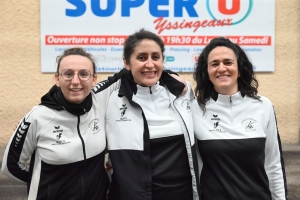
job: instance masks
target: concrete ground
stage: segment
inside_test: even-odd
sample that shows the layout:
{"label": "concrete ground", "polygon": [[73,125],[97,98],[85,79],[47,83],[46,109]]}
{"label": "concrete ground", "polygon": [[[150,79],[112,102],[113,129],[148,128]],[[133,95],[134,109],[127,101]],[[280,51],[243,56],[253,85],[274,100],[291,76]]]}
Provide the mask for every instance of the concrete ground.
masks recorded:
{"label": "concrete ground", "polygon": [[300,144],[297,144],[293,145],[283,145],[283,154],[285,165],[287,182],[288,188],[288,192],[289,200],[300,200]]}
{"label": "concrete ground", "polygon": [[[300,200],[300,144],[295,144],[291,145],[286,143],[283,147],[283,154],[285,163],[287,182],[288,188],[289,200]],[[14,180],[6,176],[0,171],[0,200],[27,200],[26,190],[26,186],[25,185]],[[2,164],[2,157],[5,150],[0,148],[0,167]]]}

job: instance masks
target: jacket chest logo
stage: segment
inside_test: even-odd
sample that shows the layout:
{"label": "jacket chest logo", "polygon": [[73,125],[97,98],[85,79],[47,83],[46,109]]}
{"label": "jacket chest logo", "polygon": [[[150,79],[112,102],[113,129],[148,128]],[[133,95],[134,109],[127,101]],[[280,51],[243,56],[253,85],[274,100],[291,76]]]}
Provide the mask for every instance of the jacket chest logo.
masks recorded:
{"label": "jacket chest logo", "polygon": [[256,131],[255,125],[257,122],[255,119],[251,118],[245,118],[241,123],[243,126],[246,132],[249,132]]}
{"label": "jacket chest logo", "polygon": [[55,135],[55,141],[56,139],[55,143],[51,144],[54,145],[62,145],[70,143],[69,141],[65,141],[63,137],[63,129],[60,128],[60,125],[56,125],[58,126],[54,126],[54,128],[53,132]]}
{"label": "jacket chest logo", "polygon": [[185,109],[186,109],[189,114],[191,111],[190,100],[186,99],[184,99],[183,101],[182,99],[181,106]]}
{"label": "jacket chest logo", "polygon": [[88,126],[91,130],[93,135],[98,133],[101,129],[99,123],[99,119],[96,118],[92,120],[91,121]]}
{"label": "jacket chest logo", "polygon": [[221,129],[219,126],[220,124],[221,119],[218,117],[218,114],[213,114],[212,119],[211,117],[212,125],[213,128],[208,131],[211,132],[215,132],[222,133],[226,133],[226,131]]}
{"label": "jacket chest logo", "polygon": [[123,103],[119,109],[120,111],[120,119],[115,120],[118,122],[125,121],[131,121],[131,119],[128,119],[126,115],[126,112],[128,108],[126,104],[125,102],[124,105]]}

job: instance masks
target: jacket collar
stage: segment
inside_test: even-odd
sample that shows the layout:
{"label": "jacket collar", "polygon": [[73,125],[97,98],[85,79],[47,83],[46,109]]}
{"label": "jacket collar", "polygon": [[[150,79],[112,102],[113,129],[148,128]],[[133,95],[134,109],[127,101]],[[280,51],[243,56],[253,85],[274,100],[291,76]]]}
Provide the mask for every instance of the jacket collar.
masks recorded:
{"label": "jacket collar", "polygon": [[[132,99],[133,95],[135,95],[137,92],[137,83],[134,82],[133,77],[131,71],[130,71],[127,73],[122,75],[121,81],[121,85],[119,91],[119,97],[124,96],[128,99]],[[174,96],[179,97],[181,94],[185,86],[186,85],[178,81],[172,77],[165,71],[163,71],[158,83],[160,85],[165,87],[165,85]]]}
{"label": "jacket collar", "polygon": [[215,91],[213,91],[211,98],[211,102],[212,102],[220,104],[225,104],[225,105],[229,104],[236,105],[244,99],[245,95],[241,94],[241,92],[239,91],[236,93],[232,95],[224,95],[220,94]]}
{"label": "jacket collar", "polygon": [[54,109],[59,111],[62,110],[66,110],[72,114],[77,116],[85,114],[85,113],[90,111],[92,107],[92,98],[91,93],[87,96],[83,102],[79,104],[74,104],[65,99],[65,98],[61,90],[61,88],[54,85],[49,91],[49,92],[44,95],[41,99],[41,101],[40,105],[43,105],[49,108]]}

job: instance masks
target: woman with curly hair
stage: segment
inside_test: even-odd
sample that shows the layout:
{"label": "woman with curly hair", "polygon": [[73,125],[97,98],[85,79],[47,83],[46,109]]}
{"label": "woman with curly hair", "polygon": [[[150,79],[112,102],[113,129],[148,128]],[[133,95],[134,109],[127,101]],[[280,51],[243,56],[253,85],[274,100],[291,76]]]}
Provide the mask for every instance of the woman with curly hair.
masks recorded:
{"label": "woman with curly hair", "polygon": [[204,49],[200,55],[194,73],[194,79],[197,83],[195,90],[196,100],[192,104],[192,108],[195,134],[201,159],[200,164],[202,167],[200,175],[200,182],[202,190],[201,199],[236,200],[240,199],[247,200],[259,199],[262,200],[287,199],[287,192],[284,163],[282,155],[281,144],[277,126],[275,114],[273,106],[270,100],[263,96],[257,94],[258,82],[254,75],[253,66],[246,54],[237,44],[233,43],[228,39],[221,37],[212,40]]}

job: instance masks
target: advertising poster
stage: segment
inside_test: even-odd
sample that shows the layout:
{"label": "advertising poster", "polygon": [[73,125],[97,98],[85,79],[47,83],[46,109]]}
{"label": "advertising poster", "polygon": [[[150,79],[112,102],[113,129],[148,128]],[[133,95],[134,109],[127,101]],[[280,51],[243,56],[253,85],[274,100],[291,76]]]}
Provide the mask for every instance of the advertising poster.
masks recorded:
{"label": "advertising poster", "polygon": [[163,40],[165,44],[165,59],[164,68],[177,72],[193,72],[198,56],[211,39],[222,36],[228,38],[242,47],[250,58],[254,66],[255,71],[262,72],[269,72],[274,71],[275,27],[275,0],[269,0],[68,0],[64,1],[58,0],[41,0],[41,72],[52,73],[56,71],[56,57],[67,48],[78,46],[86,48],[88,52],[93,54],[97,63],[97,72],[116,72],[123,68],[122,54],[124,42],[129,35],[142,28],[158,34]]}

